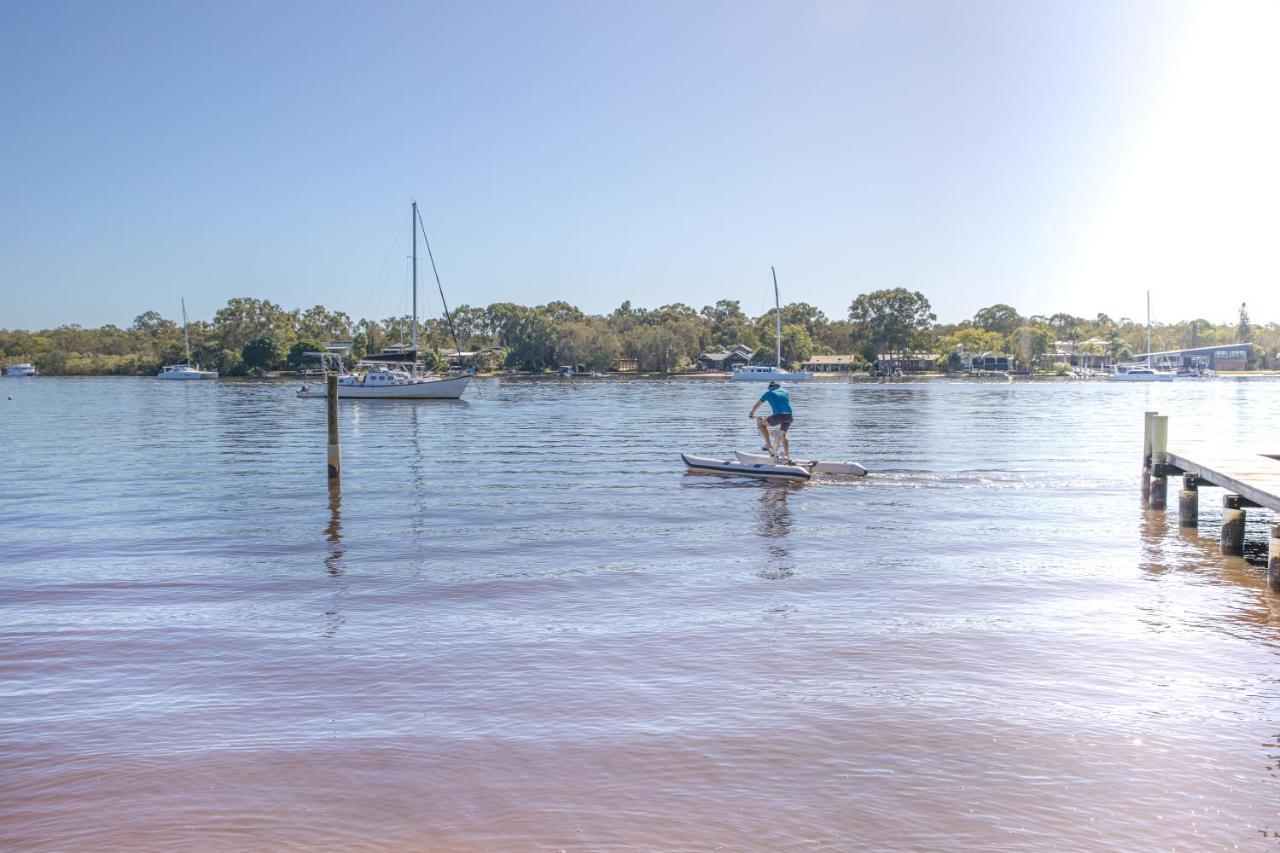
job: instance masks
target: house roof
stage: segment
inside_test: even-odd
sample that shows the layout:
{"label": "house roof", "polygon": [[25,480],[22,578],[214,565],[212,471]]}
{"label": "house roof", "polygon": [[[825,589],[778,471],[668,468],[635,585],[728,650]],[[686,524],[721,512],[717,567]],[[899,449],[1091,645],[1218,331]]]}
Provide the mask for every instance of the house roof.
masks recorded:
{"label": "house roof", "polygon": [[840,365],[858,362],[862,359],[856,355],[815,355],[803,363],[807,365]]}
{"label": "house roof", "polygon": [[702,353],[698,358],[716,361],[722,361],[732,356],[737,356],[747,358],[751,355],[751,351],[744,351],[745,348],[736,347],[726,351]]}

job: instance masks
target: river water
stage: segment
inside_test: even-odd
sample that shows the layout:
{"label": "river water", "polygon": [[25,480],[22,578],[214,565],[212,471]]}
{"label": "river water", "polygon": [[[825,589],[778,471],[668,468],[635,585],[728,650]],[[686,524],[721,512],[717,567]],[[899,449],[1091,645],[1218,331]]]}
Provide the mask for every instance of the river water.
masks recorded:
{"label": "river water", "polygon": [[[323,401],[294,399],[291,384],[42,378],[0,381],[0,556],[0,849],[176,849],[689,850],[1053,848],[1273,848],[1280,845],[1280,613],[1258,567],[1216,554],[1220,491],[1203,490],[1200,536],[1178,531],[1175,485],[1168,515],[1142,509],[1138,494],[1143,410],[1169,412],[1171,441],[1195,435],[1280,451],[1280,381],[1228,380],[1149,385],[1093,383],[813,383],[793,387],[795,452],[863,461],[872,477],[789,486],[684,474],[678,451],[717,453],[757,444],[746,412],[761,389],[719,381],[476,381],[461,403],[344,402],[342,487],[326,485]],[[1251,512],[1250,539],[1261,544],[1266,513]]]}

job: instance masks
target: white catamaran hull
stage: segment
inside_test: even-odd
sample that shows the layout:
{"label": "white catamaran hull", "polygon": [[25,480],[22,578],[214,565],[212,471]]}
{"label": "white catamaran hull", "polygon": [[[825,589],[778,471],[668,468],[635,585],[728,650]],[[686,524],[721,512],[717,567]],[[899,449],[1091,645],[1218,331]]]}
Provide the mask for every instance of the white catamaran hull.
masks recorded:
{"label": "white catamaran hull", "polygon": [[[849,461],[791,460],[792,464],[805,468],[815,473],[820,473],[859,476],[864,476],[868,473],[866,468],[858,463]],[[739,462],[754,464],[765,464],[772,461],[772,457],[764,454],[749,453],[740,451],[735,453],[735,457]]]}
{"label": "white catamaran hull", "polygon": [[[338,399],[459,399],[468,385],[470,377],[463,376],[434,379],[397,384],[369,386],[358,384],[338,383]],[[327,395],[325,385],[321,384],[314,386],[305,386],[296,393],[298,398],[325,398]]]}
{"label": "white catamaran hull", "polygon": [[1109,381],[1117,382],[1169,382],[1174,381],[1175,375],[1171,373],[1148,372],[1150,373],[1141,372],[1137,373],[1115,373],[1111,374],[1107,377]]}
{"label": "white catamaran hull", "polygon": [[730,381],[748,381],[763,382],[776,381],[780,382],[787,381],[806,381],[812,379],[812,374],[807,372],[797,372],[781,370],[775,367],[762,369],[754,367],[743,367],[732,373],[730,377]]}
{"label": "white catamaran hull", "polygon": [[218,371],[185,370],[172,370],[167,368],[161,373],[154,378],[165,380],[176,381],[181,380],[214,380],[218,379]]}
{"label": "white catamaran hull", "polygon": [[682,458],[688,469],[692,472],[727,475],[737,475],[768,479],[797,481],[802,482],[811,479],[811,474],[807,469],[798,465],[781,464],[771,461],[767,463],[748,463],[733,459],[726,460],[709,457],[703,457],[681,454]]}

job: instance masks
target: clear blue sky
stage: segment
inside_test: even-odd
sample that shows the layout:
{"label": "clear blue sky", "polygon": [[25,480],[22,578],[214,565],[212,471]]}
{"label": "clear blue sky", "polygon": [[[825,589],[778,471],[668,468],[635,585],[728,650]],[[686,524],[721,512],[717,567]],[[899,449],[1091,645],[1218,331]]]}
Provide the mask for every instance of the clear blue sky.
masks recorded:
{"label": "clear blue sky", "polygon": [[777,266],[785,301],[807,301],[840,318],[858,292],[899,285],[925,292],[943,321],[959,320],[988,304],[1007,301],[1025,313],[1105,313],[1141,318],[1150,287],[1157,319],[1230,319],[1245,300],[1256,322],[1280,320],[1280,50],[1280,7],[1275,0],[1138,0],[556,3],[48,2],[13,0],[0,6],[0,170],[0,328],[129,322],[147,308],[176,318],[181,295],[195,318],[207,318],[231,296],[257,296],[294,308],[317,304],[379,319],[406,309],[407,202],[419,200],[451,303],[566,300],[602,313],[626,299],[643,306],[737,298],[751,315],[766,309],[769,265]]}

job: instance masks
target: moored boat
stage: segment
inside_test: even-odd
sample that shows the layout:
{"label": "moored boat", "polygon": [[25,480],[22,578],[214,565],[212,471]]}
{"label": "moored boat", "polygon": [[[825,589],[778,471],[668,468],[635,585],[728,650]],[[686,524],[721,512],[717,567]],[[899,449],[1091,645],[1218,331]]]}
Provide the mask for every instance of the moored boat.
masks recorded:
{"label": "moored boat", "polygon": [[[411,344],[407,349],[402,345],[384,350],[385,361],[374,355],[361,361],[359,366],[368,368],[362,373],[350,373],[345,370],[340,356],[332,352],[308,352],[306,356],[319,358],[326,381],[317,386],[303,384],[296,393],[297,398],[327,398],[327,374],[337,372],[337,389],[339,399],[459,399],[470,382],[470,375],[422,375],[418,371],[417,262],[417,236],[421,223],[416,202],[411,202],[412,267],[413,306]],[[445,318],[449,318],[447,305]],[[424,241],[427,234],[423,228]]]}
{"label": "moored boat", "polygon": [[1108,377],[1108,381],[1137,382],[1166,382],[1175,380],[1175,373],[1155,370],[1152,365],[1150,291],[1147,295],[1147,353],[1144,363],[1129,365],[1112,365]]}
{"label": "moored boat", "polygon": [[1143,365],[1132,365],[1123,370],[1118,366],[1113,366],[1112,372],[1107,377],[1109,381],[1144,382],[1173,381],[1175,377],[1173,373],[1157,371]]}
{"label": "moored boat", "polygon": [[762,365],[738,365],[730,376],[730,381],[803,381],[812,379],[813,374],[808,372],[787,371],[782,367],[781,344],[781,313],[779,293],[775,269],[771,267],[775,294],[776,336],[776,364],[772,366]]}
{"label": "moored boat", "polygon": [[[337,385],[339,399],[459,399],[469,383],[470,376],[417,376],[404,369],[388,366],[372,367],[362,374],[339,373]],[[323,398],[327,396],[326,384],[314,386],[304,384],[296,393],[297,398]]]}
{"label": "moored boat", "polygon": [[16,363],[8,366],[5,372],[5,376],[10,378],[33,377],[37,375],[37,371],[33,364],[29,363]]}
{"label": "moored boat", "polygon": [[166,380],[215,380],[219,377],[217,370],[202,370],[199,365],[192,366],[189,340],[187,315],[185,309],[185,298],[181,300],[182,307],[185,357],[185,361],[177,364],[163,366],[161,371],[155,378]]}

